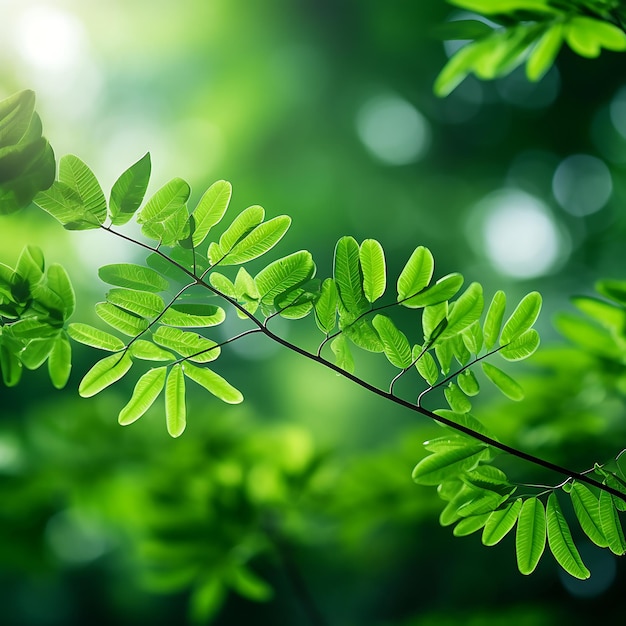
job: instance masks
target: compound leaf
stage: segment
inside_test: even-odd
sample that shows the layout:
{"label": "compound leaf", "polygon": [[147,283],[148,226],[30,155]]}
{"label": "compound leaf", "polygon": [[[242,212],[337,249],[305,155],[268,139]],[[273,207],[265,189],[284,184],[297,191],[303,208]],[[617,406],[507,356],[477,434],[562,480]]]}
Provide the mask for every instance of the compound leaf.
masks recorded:
{"label": "compound leaf", "polygon": [[153,404],[161,392],[165,384],[167,369],[166,367],[159,367],[150,370],[142,375],[137,382],[132,395],[129,401],[121,410],[118,417],[118,421],[120,425],[128,425],[134,422],[144,415]]}
{"label": "compound leaf", "polygon": [[83,219],[90,223],[92,227],[97,227],[105,222],[107,215],[107,205],[105,196],[94,174],[86,164],[74,155],[64,155],[59,162],[59,182],[66,185],[77,193],[84,213]]}
{"label": "compound leaf", "polygon": [[265,211],[261,206],[255,205],[245,209],[236,217],[220,238],[218,244],[213,243],[209,246],[208,255],[210,262],[214,265],[221,261],[226,255],[230,253],[238,242],[242,240],[245,236],[262,223],[265,216]]}

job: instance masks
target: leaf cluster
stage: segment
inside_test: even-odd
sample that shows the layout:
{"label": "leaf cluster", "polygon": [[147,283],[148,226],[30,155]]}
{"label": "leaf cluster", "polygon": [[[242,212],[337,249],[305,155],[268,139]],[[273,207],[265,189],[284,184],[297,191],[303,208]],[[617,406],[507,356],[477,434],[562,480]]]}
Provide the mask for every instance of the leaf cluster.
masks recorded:
{"label": "leaf cluster", "polygon": [[0,102],[0,215],[11,214],[27,206],[38,192],[49,187],[54,181],[56,164],[51,146],[42,135],[42,125],[40,117],[35,111],[35,93],[30,90],[24,90],[8,97]]}
{"label": "leaf cluster", "polygon": [[451,4],[475,14],[477,18],[449,22],[442,34],[446,39],[468,41],[449,60],[437,78],[434,87],[436,95],[447,96],[471,73],[481,79],[488,80],[505,76],[524,63],[527,79],[538,82],[552,66],[561,48],[565,44],[578,55],[588,58],[596,58],[603,49],[614,51],[626,51],[626,34],[623,27],[624,9],[617,0],[577,0],[573,2],[557,0],[448,0]]}

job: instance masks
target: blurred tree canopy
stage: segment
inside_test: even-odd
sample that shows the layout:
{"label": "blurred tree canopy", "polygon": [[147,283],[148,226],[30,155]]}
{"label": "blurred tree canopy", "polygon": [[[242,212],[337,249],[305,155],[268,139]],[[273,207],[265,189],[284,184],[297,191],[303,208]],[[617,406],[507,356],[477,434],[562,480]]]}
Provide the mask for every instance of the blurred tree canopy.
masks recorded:
{"label": "blurred tree canopy", "polygon": [[[232,180],[238,208],[260,202],[272,215],[287,212],[295,222],[281,253],[302,247],[312,251],[323,275],[330,275],[333,244],[343,234],[382,241],[394,276],[417,244],[433,249],[441,276],[462,267],[467,278],[518,296],[532,289],[544,293],[541,335],[556,346],[538,353],[523,379],[527,399],[520,405],[485,396],[477,410],[499,437],[567,465],[588,468],[596,459],[614,456],[624,436],[623,356],[564,346],[550,321],[574,293],[589,294],[598,278],[623,278],[623,168],[626,163],[626,94],[620,53],[607,51],[589,61],[565,46],[540,82],[529,82],[521,67],[489,83],[469,76],[445,100],[433,95],[433,84],[458,45],[437,32],[446,21],[471,18],[486,2],[325,2],[272,0],[259,4],[236,2],[39,3],[7,0],[0,11],[0,96],[34,88],[45,136],[58,154],[77,153],[110,189],[122,166],[151,150],[156,186],[178,174],[191,182],[195,198],[217,178]],[[255,340],[223,357],[223,376],[246,381],[246,404],[226,408],[199,392],[188,397],[193,418],[183,438],[171,440],[152,413],[129,429],[118,428],[115,415],[132,390],[129,385],[86,401],[73,392],[95,357],[77,345],[67,393],[58,394],[38,369],[14,389],[3,387],[0,419],[1,591],[6,623],[25,625],[175,623],[210,623],[427,625],[433,623],[501,624],[586,623],[600,612],[610,618],[620,615],[624,564],[589,544],[582,553],[593,574],[589,582],[571,580],[544,558],[533,577],[523,579],[513,566],[511,538],[487,551],[476,537],[456,538],[436,523],[441,504],[434,492],[410,481],[411,469],[424,453],[421,444],[440,429],[349,386],[347,382],[265,342]],[[99,264],[138,260],[130,248],[101,243],[89,233],[69,233],[31,205],[19,213],[2,216],[0,261],[12,267],[26,243],[43,248],[49,261],[64,264],[77,291],[77,316],[94,321],[92,305],[106,289],[95,275]],[[559,328],[571,341],[586,334],[560,317]],[[365,361],[369,374],[382,375],[379,365]],[[575,5],[615,5],[600,0]]]}

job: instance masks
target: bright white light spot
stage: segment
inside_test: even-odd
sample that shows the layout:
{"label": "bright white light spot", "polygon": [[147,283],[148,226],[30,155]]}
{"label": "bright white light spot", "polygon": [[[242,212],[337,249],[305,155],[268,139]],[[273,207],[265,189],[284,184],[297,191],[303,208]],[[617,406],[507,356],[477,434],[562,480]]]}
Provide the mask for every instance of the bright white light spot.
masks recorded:
{"label": "bright white light spot", "polygon": [[405,165],[419,160],[426,152],[430,144],[431,136],[430,126],[427,121],[413,105],[398,96],[390,95],[374,97],[364,104],[357,114],[356,126],[359,137],[370,153],[385,164],[394,165]]}
{"label": "bright white light spot", "polygon": [[553,179],[552,186],[555,197],[564,210],[575,216],[584,216],[594,213],[603,208],[611,196],[613,187],[610,171],[604,162],[595,157],[581,154],[571,156],[563,160],[556,169]]}
{"label": "bright white light spot", "polygon": [[84,46],[85,34],[81,23],[75,16],[58,8],[40,5],[27,8],[22,12],[17,21],[15,33],[15,46],[18,52],[26,62],[40,69],[52,71],[62,71],[76,64],[80,58],[81,52]]}
{"label": "bright white light spot", "polygon": [[498,271],[516,278],[530,278],[545,274],[554,268],[561,255],[561,244],[559,232],[545,204],[536,198],[519,190],[504,190],[487,197],[477,208],[484,211],[483,234],[484,251],[489,260]]}

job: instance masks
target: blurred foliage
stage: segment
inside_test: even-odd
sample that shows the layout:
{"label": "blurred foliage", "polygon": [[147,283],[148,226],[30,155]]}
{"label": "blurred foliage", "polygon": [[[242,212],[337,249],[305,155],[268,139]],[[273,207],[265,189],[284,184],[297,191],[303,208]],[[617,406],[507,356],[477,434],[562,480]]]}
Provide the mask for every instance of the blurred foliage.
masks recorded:
{"label": "blurred foliage", "polygon": [[[6,0],[0,22],[0,89],[3,97],[24,88],[36,89],[48,136],[58,153],[77,152],[111,183],[120,167],[151,149],[158,181],[180,172],[199,190],[222,176],[233,181],[240,207],[253,202],[295,216],[289,247],[302,246],[327,259],[339,235],[376,236],[385,245],[394,274],[417,243],[433,249],[442,275],[460,266],[488,287],[506,282],[514,293],[537,289],[545,294],[544,336],[551,335],[549,319],[571,293],[586,292],[597,277],[623,278],[626,129],[621,55],[608,52],[589,62],[564,49],[541,82],[529,84],[519,70],[487,84],[468,78],[444,101],[432,96],[432,84],[446,61],[446,51],[432,34],[451,9],[439,0],[399,3],[359,2],[182,2],[36,3]],[[486,551],[475,538],[452,538],[434,522],[440,504],[431,490],[413,486],[409,477],[424,440],[441,431],[355,392],[340,380],[297,361],[260,343],[253,346],[265,363],[224,358],[228,372],[255,370],[246,386],[247,408],[220,409],[200,395],[189,398],[194,424],[181,440],[171,441],[149,413],[134,429],[119,430],[114,418],[124,395],[90,402],[53,393],[44,375],[33,371],[26,386],[3,390],[0,425],[2,618],[15,625],[183,623],[191,605],[208,613],[222,586],[256,598],[275,590],[262,605],[229,594],[213,623],[306,624],[312,621],[294,584],[293,563],[330,624],[586,623],[595,618],[621,618],[624,566],[589,549],[590,580],[579,585],[561,578],[551,564],[541,562],[533,579],[521,578],[511,565],[510,543]],[[536,356],[536,368],[522,381],[527,398],[523,405],[484,401],[477,409],[500,438],[583,469],[596,459],[612,457],[623,439],[623,402],[620,386],[622,363],[563,347]],[[512,187],[537,199],[558,236],[558,253],[542,273],[509,275],[490,251],[487,227],[496,209],[484,201],[489,192]],[[2,218],[0,260],[12,266],[26,243],[43,247],[49,260],[66,265],[83,303],[100,297],[103,287],[92,279],[97,263],[135,260],[123,247],[99,248],[90,237],[74,237],[30,209]],[[575,211],[557,183],[570,157],[582,153],[603,163],[611,186],[605,203],[593,211]],[[86,351],[76,350],[75,372],[85,371],[92,362]],[[401,148],[376,141],[376,120]],[[605,188],[578,174],[595,196]],[[391,122],[400,114],[412,132]],[[185,540],[201,529],[193,550]],[[69,388],[76,389],[79,375],[71,374]],[[522,229],[508,228],[521,241]]]}

